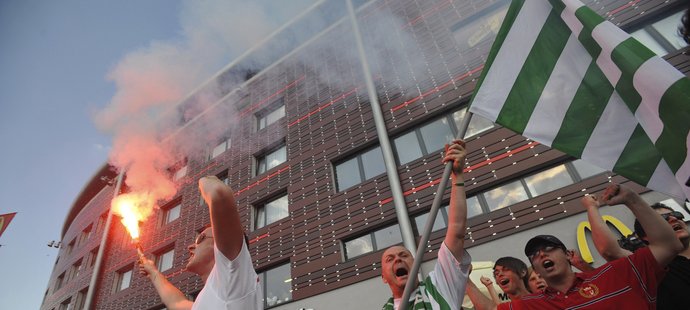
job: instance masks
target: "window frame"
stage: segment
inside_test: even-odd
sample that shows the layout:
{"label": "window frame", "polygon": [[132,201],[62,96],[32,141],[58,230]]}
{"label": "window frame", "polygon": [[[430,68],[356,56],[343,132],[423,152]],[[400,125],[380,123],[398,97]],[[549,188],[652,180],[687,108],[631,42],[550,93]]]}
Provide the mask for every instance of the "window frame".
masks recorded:
{"label": "window frame", "polygon": [[[262,130],[278,122],[287,116],[287,111],[283,95],[275,100],[265,108],[254,114],[254,118],[255,122],[254,131],[257,132]],[[281,107],[283,111],[282,116],[269,123],[267,117],[273,113],[281,109]],[[264,120],[264,123],[262,127],[262,120]]]}
{"label": "window frame", "polygon": [[[132,266],[128,266],[128,267],[123,268],[116,272],[116,276],[114,290],[115,293],[123,291],[129,288],[131,288],[133,272],[133,268]],[[127,285],[126,287],[122,287],[125,277],[126,274],[130,274],[127,278]]]}
{"label": "window frame", "polygon": [[[264,308],[267,309],[280,306],[286,303],[290,302],[294,300],[293,294],[292,281],[292,270],[291,265],[289,261],[283,261],[283,262],[273,265],[257,273],[258,276],[262,285],[262,289],[264,293],[263,304],[264,302]],[[290,295],[290,299],[286,301],[280,301],[273,305],[268,305],[268,272],[285,266],[287,266],[290,272],[290,282],[285,282],[288,280],[283,280],[284,283],[290,283],[289,290]]]}
{"label": "window frame", "polygon": [[[378,245],[375,234],[380,231],[393,227],[397,226],[400,233],[400,242],[394,243],[387,247],[398,245],[403,243],[402,237],[402,233],[400,230],[399,223],[396,222],[388,225],[376,227],[374,230],[369,230],[364,233],[355,236],[350,238],[345,239],[341,239],[341,243],[343,256],[343,261],[350,261],[369,254],[377,252],[383,249]],[[351,241],[361,238],[366,236],[370,236],[372,243],[372,251],[359,254],[351,257],[349,256],[346,244]]]}
{"label": "window frame", "polygon": [[[334,187],[337,192],[342,192],[346,190],[354,187],[369,180],[376,178],[382,175],[386,174],[386,170],[380,173],[369,178],[366,178],[366,174],[363,163],[362,156],[367,153],[376,149],[379,149],[382,155],[382,164],[385,165],[385,159],[383,159],[383,152],[381,149],[380,144],[377,143],[376,145],[368,147],[360,151],[353,155],[344,158],[340,160],[334,161],[331,164],[334,177]],[[359,182],[344,188],[340,188],[339,180],[338,175],[338,166],[350,161],[355,159],[357,165],[359,176],[360,181]]]}
{"label": "window frame", "polygon": [[[276,145],[261,152],[254,156],[254,160],[255,166],[253,170],[254,176],[258,176],[267,172],[287,162],[288,160],[288,151],[287,146],[284,140],[282,142]],[[281,162],[275,166],[268,168],[268,164],[267,159],[268,156],[276,153],[283,148],[285,149],[285,161]],[[265,166],[261,172],[262,161],[264,166]]]}
{"label": "window frame", "polygon": [[[174,245],[172,245],[164,248],[156,253],[155,260],[156,266],[161,273],[165,272],[174,268],[175,264],[175,252]],[[170,259],[170,265],[168,268],[164,269],[163,270],[164,256],[168,254],[172,255],[171,256]]]}
{"label": "window frame", "polygon": [[[276,194],[270,196],[270,198],[254,203],[252,209],[252,231],[258,230],[280,221],[290,216],[289,203],[289,199],[288,194],[286,190],[282,190]],[[268,218],[268,212],[263,212],[264,222],[262,226],[258,227],[259,213],[260,209],[265,210],[266,206],[270,203],[284,198],[287,199],[287,206],[286,204],[287,215],[269,223],[267,222]]]}

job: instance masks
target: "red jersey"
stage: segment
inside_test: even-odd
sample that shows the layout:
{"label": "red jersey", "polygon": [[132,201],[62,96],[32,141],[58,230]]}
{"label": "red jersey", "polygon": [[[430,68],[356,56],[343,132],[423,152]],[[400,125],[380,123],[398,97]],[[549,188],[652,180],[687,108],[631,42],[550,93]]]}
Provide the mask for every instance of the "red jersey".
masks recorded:
{"label": "red jersey", "polygon": [[656,309],[656,300],[657,286],[666,271],[659,265],[648,247],[638,250],[630,256],[612,261],[592,271],[575,274],[576,278],[572,286],[565,294],[552,289],[547,288],[544,293],[528,295],[520,299],[498,305],[498,309],[620,309]]}

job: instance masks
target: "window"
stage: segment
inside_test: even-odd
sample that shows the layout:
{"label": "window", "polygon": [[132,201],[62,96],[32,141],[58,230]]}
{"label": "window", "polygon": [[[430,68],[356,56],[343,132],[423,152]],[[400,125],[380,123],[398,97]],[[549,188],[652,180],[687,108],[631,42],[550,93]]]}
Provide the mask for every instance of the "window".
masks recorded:
{"label": "window", "polygon": [[[465,114],[465,108],[455,112],[450,115],[445,115],[431,121],[423,124],[399,136],[393,140],[399,164],[403,165],[413,161],[419,158],[444,149],[445,144],[450,142],[457,136],[460,125]],[[466,132],[465,137],[471,136],[492,128],[495,124],[479,116],[474,115]]]}
{"label": "window", "polygon": [[181,202],[177,201],[170,206],[171,207],[165,208],[163,210],[163,223],[164,225],[172,222],[180,217],[181,207]]}
{"label": "window", "polygon": [[257,131],[267,127],[272,124],[276,122],[285,116],[285,107],[282,96],[279,100],[272,104],[269,108],[262,111],[256,114],[257,124]]}
{"label": "window", "polygon": [[173,181],[178,181],[187,175],[188,165],[185,165],[175,171],[173,177]]}
{"label": "window", "polygon": [[117,273],[117,280],[115,288],[116,288],[116,291],[121,291],[130,287],[132,274],[132,269],[128,269]]}
{"label": "window", "polygon": [[75,246],[76,239],[73,239],[68,245],[66,249],[65,250],[66,255],[72,254],[71,253]]}
{"label": "window", "polygon": [[72,304],[71,302],[71,298],[72,297],[68,298],[60,304],[59,308],[57,309],[62,310],[70,310],[74,309]]}
{"label": "window", "polygon": [[90,251],[90,254],[89,267],[93,268],[93,267],[95,264],[97,258],[98,250],[99,252],[99,248],[97,245],[97,247]]}
{"label": "window", "polygon": [[70,272],[71,274],[69,278],[72,279],[76,279],[79,275],[81,271],[82,267],[82,260],[80,259],[72,265],[71,272]]}
{"label": "window", "polygon": [[265,293],[265,307],[269,307],[281,304],[292,300],[292,291],[291,284],[292,280],[291,275],[290,264],[288,263],[260,273],[259,276],[264,286],[263,289]]}
{"label": "window", "polygon": [[105,211],[105,212],[100,215],[97,222],[96,229],[97,232],[101,232],[103,230],[106,223],[108,214],[108,210]]}
{"label": "window", "polygon": [[463,9],[463,19],[450,27],[453,36],[457,44],[457,51],[464,61],[471,60],[477,60],[477,63],[467,64],[470,68],[480,64],[479,62],[483,61],[486,52],[490,47],[501,25],[508,8],[508,1],[496,1],[495,3],[479,6],[468,6]]}
{"label": "window", "polygon": [[[447,227],[448,219],[447,210],[448,206],[443,206],[445,207],[440,208],[436,217],[433,225],[432,232],[440,230]],[[417,230],[417,235],[421,236],[426,226],[427,221],[429,216],[429,212],[427,212],[422,214],[415,217],[414,219]]]}
{"label": "window", "polygon": [[84,229],[80,235],[79,240],[78,238],[77,246],[83,246],[86,242],[90,238],[92,230],[92,224],[90,224]]}
{"label": "window", "polygon": [[163,272],[172,268],[173,267],[174,253],[174,249],[170,249],[156,257],[156,263],[159,270],[159,271]]}
{"label": "window", "polygon": [[659,56],[663,56],[684,47],[686,44],[682,38],[678,33],[678,28],[684,11],[681,10],[671,15],[651,23],[638,30],[631,33],[632,36]]}
{"label": "window", "polygon": [[213,148],[209,155],[209,160],[213,159],[222,154],[231,147],[231,140],[232,139],[228,138],[222,141],[216,146]]}
{"label": "window", "polygon": [[257,156],[257,163],[256,176],[263,173],[285,162],[287,157],[285,144],[276,149],[262,156]]}
{"label": "window", "polygon": [[81,310],[84,308],[85,300],[88,291],[88,287],[87,287],[78,292],[75,303],[75,310]]}
{"label": "window", "polygon": [[379,146],[367,150],[349,159],[335,164],[336,182],[337,190],[341,191],[381,174],[385,172],[385,166],[381,150]]}
{"label": "window", "polygon": [[346,260],[368,253],[380,250],[402,242],[402,238],[399,226],[400,225],[397,224],[389,226],[350,240],[344,242]]}
{"label": "window", "polygon": [[55,291],[59,290],[63,285],[65,281],[65,272],[64,272],[58,276],[56,280],[55,287]]}
{"label": "window", "polygon": [[288,207],[288,198],[286,194],[275,199],[269,201],[261,206],[257,207],[255,211],[255,218],[254,229],[258,229],[275,222],[288,216],[289,212]]}

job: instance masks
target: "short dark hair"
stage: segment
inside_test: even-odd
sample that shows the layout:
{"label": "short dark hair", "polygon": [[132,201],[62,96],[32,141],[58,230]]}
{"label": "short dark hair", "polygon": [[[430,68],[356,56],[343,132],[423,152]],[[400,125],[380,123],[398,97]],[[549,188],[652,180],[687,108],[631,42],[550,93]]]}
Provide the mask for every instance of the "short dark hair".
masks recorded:
{"label": "short dark hair", "polygon": [[[634,229],[636,234],[640,239],[646,237],[646,233],[641,225],[637,219],[636,219],[634,223]],[[655,210],[660,209],[665,209],[672,212],[675,211],[675,210],[668,206],[662,203],[658,202],[650,206],[651,208]]]}
{"label": "short dark hair", "polygon": [[497,260],[494,265],[493,270],[497,266],[501,266],[510,270],[518,274],[518,275],[524,282],[524,278],[529,276],[527,272],[527,267],[525,263],[521,260],[516,258],[507,256],[508,257],[502,257]]}
{"label": "short dark hair", "polygon": [[687,44],[690,44],[690,7],[685,13],[681,19],[682,24],[681,25],[678,29],[678,31],[681,36]]}

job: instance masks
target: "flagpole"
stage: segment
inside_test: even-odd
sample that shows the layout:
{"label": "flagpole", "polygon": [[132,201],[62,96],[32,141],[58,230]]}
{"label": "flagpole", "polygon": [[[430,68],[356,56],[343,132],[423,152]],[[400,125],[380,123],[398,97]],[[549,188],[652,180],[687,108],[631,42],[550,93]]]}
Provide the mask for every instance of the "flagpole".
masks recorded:
{"label": "flagpole", "polygon": [[[415,288],[414,284],[422,262],[427,242],[429,241],[429,236],[431,232],[447,185],[448,180],[452,171],[453,162],[446,162],[443,173],[426,222],[425,228],[421,235],[421,239],[417,247],[417,251],[412,269],[411,268],[401,301],[399,310],[406,310],[408,305],[408,301],[412,292]],[[464,137],[472,117],[472,113],[469,112],[469,104],[459,130],[457,138],[459,139]]]}
{"label": "flagpole", "polygon": [[[92,274],[86,296],[83,309],[89,310],[94,308],[91,304],[95,293],[98,280],[99,275],[100,277],[101,266],[112,220],[113,212],[109,206],[108,211],[107,219],[105,223],[101,240],[95,260]],[[124,176],[124,170],[119,173],[113,196],[113,198],[117,197],[119,194]]]}

